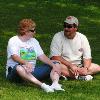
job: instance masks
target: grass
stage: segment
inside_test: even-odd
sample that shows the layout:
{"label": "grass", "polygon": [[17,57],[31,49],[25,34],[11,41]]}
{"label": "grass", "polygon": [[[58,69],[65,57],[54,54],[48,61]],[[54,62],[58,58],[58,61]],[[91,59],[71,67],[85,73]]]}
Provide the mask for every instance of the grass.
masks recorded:
{"label": "grass", "polygon": [[66,81],[64,80],[60,80],[60,83],[62,83],[64,88],[66,91],[64,92],[46,93],[39,88],[34,85],[30,84],[17,84],[11,83],[5,79],[5,75],[6,55],[6,49],[9,38],[17,34],[18,23],[21,19],[26,18],[30,18],[34,19],[37,24],[37,35],[36,37],[39,41],[45,53],[45,54],[49,56],[49,48],[53,35],[57,32],[63,30],[63,22],[67,16],[71,15],[76,16],[79,20],[80,24],[79,29],[79,31],[85,34],[88,38],[89,39],[92,50],[93,62],[100,64],[99,62],[100,52],[99,54],[100,48],[100,40],[99,42],[100,34],[100,6],[100,1],[98,0],[82,0],[84,1],[78,0],[4,0],[0,0],[0,100],[100,100],[100,91],[99,93],[100,87],[100,74],[95,75],[93,81],[86,82],[84,81],[80,81],[70,80]]}

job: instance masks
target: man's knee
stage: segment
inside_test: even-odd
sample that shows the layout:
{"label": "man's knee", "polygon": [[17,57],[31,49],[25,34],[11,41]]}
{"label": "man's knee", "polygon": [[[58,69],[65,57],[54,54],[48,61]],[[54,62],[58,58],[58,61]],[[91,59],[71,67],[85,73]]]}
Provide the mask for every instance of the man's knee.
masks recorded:
{"label": "man's knee", "polygon": [[92,63],[90,67],[88,69],[89,71],[94,70],[100,67],[100,66],[94,63]]}
{"label": "man's knee", "polygon": [[88,70],[88,74],[94,74],[98,72],[100,72],[100,66],[98,64],[92,63]]}
{"label": "man's knee", "polygon": [[62,64],[61,65],[61,74],[67,77],[68,75],[69,77],[69,69],[67,68],[68,67]]}

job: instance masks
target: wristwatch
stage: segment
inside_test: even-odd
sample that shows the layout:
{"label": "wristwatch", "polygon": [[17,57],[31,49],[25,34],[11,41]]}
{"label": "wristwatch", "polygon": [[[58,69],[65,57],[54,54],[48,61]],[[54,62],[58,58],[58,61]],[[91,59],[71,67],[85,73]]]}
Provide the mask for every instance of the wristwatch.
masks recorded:
{"label": "wristwatch", "polygon": [[60,64],[59,62],[55,61],[52,63],[57,64],[57,63]]}

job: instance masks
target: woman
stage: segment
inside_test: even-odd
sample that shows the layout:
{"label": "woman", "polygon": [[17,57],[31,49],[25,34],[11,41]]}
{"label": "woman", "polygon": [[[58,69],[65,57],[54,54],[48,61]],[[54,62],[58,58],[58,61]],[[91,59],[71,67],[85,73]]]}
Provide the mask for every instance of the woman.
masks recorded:
{"label": "woman", "polygon": [[[6,76],[7,78],[8,79],[12,81],[18,81],[25,80],[33,83],[39,86],[47,92],[54,92],[54,90],[64,90],[60,87],[62,86],[58,83],[60,74],[60,67],[58,62],[56,61],[51,61],[44,53],[42,49],[39,44],[39,43],[34,37],[35,33],[35,29],[36,25],[35,22],[30,19],[24,19],[20,21],[19,26],[19,34],[10,38],[8,43],[7,50],[8,57],[7,58]],[[46,84],[39,81],[45,79],[50,76],[52,80],[52,82],[53,82],[51,86],[47,85]],[[36,60],[38,59],[46,64],[37,67],[36,64]]]}

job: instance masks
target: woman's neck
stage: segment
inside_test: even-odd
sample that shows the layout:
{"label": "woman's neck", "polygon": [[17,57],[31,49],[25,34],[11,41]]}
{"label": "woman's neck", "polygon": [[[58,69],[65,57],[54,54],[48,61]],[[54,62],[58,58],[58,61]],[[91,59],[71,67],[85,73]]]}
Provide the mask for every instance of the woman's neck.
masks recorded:
{"label": "woman's neck", "polygon": [[31,38],[26,36],[27,35],[20,36],[21,35],[18,36],[21,41],[26,42]]}

